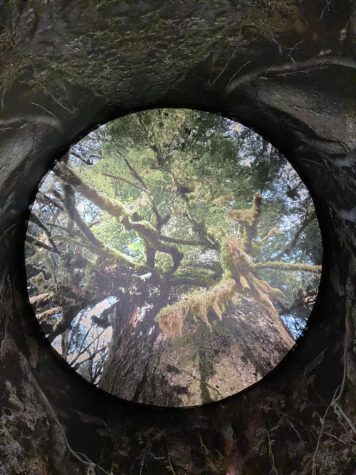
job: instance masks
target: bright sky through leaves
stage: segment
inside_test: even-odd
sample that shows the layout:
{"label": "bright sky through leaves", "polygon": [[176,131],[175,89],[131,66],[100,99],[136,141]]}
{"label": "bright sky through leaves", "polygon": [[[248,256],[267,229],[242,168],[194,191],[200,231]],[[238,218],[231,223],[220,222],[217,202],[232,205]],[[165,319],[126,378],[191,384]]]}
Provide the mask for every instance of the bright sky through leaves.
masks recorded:
{"label": "bright sky through leaves", "polygon": [[259,380],[280,361],[303,330],[316,298],[321,269],[322,249],[313,203],[305,187],[289,163],[263,138],[241,125],[215,115],[195,111],[159,109],[130,115],[101,127],[77,143],[41,184],[28,226],[26,253],[29,297],[43,330],[58,352],[85,378],[120,397],[160,405],[193,405],[224,398]]}

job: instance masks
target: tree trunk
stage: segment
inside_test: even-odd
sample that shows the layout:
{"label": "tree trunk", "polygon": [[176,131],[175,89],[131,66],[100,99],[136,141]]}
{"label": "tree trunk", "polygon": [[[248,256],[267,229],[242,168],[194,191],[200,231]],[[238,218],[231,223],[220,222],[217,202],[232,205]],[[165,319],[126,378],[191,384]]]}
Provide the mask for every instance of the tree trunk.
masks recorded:
{"label": "tree trunk", "polygon": [[213,323],[210,329],[204,322],[195,323],[191,319],[185,322],[181,337],[171,338],[163,334],[155,320],[157,309],[145,312],[136,306],[123,305],[118,306],[114,317],[113,332],[108,358],[100,384],[103,389],[121,398],[149,404],[168,406],[190,406],[221,399],[236,393],[258,381],[277,365],[295,343],[284,326],[276,312],[268,312],[264,304],[252,298],[242,298],[240,303],[230,304],[221,320],[212,314]]}

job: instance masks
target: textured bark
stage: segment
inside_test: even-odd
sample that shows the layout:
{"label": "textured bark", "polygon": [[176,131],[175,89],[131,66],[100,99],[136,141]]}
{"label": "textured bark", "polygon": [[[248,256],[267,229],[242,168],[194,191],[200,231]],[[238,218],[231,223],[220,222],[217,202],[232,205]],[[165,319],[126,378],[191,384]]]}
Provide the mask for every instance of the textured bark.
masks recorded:
{"label": "textured bark", "polygon": [[[183,326],[182,337],[169,338],[161,332],[155,319],[157,310],[149,312],[141,319],[136,306],[125,320],[128,310],[120,306],[114,319],[113,334],[108,358],[100,385],[105,390],[124,399],[164,406],[178,406],[197,405],[222,398],[221,394],[232,395],[257,382],[277,365],[291,348],[294,342],[281,322],[278,314],[268,314],[264,305],[253,298],[247,298],[237,304],[230,304],[223,319],[219,321],[216,316],[211,329],[203,321],[199,325],[188,319]],[[236,375],[240,375],[240,380],[236,381]]]}
{"label": "textured bark", "polygon": [[[113,473],[178,474],[331,474],[353,475],[355,465],[351,439],[355,416],[355,286],[356,278],[355,187],[356,120],[355,80],[356,8],[353,0],[300,2],[296,0],[194,1],[108,1],[44,2],[32,0],[25,2],[0,2],[0,54],[3,67],[0,73],[0,281],[1,285],[0,464],[2,473],[44,474],[103,473],[81,454]],[[23,245],[28,204],[34,197],[38,182],[50,165],[67,151],[69,145],[98,124],[136,109],[173,106],[194,107],[224,114],[254,128],[288,157],[308,186],[314,199],[324,243],[323,278],[308,330],[297,346],[270,375],[247,391],[219,403],[188,409],[162,409],[128,402],[110,396],[85,382],[54,354],[42,336],[26,296]]]}

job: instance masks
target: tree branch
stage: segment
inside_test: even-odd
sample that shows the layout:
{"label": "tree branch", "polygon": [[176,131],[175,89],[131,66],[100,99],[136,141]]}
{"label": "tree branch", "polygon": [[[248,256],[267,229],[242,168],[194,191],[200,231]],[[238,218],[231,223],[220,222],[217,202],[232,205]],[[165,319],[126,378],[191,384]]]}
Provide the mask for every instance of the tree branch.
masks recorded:
{"label": "tree branch", "polygon": [[176,246],[162,242],[160,239],[158,230],[147,221],[136,221],[131,220],[131,215],[125,210],[124,206],[119,201],[110,199],[100,194],[93,188],[81,180],[65,163],[61,162],[55,167],[54,171],[57,176],[66,183],[74,187],[80,193],[97,206],[112,216],[127,230],[133,230],[137,232],[147,244],[157,251],[170,254],[173,261],[173,271],[178,267],[183,255]]}
{"label": "tree branch", "polygon": [[57,254],[61,254],[61,253],[58,248],[52,237],[51,231],[45,226],[42,222],[35,214],[31,214],[30,221],[34,222],[39,227],[43,230],[47,237],[52,247]]}
{"label": "tree branch", "polygon": [[254,269],[260,270],[263,269],[277,269],[287,271],[303,271],[313,273],[319,273],[323,270],[321,265],[312,265],[300,263],[295,263],[279,262],[269,261],[271,262],[258,263],[254,264]]}
{"label": "tree branch", "polygon": [[106,177],[113,179],[113,180],[123,182],[143,192],[146,192],[146,190],[133,182],[123,177],[115,175],[108,173],[101,172],[100,174]]}
{"label": "tree branch", "polygon": [[168,170],[169,174],[170,175],[175,186],[178,194],[182,199],[185,204],[186,211],[186,215],[189,221],[192,225],[192,230],[197,234],[201,241],[211,248],[218,250],[220,246],[214,237],[208,231],[206,225],[204,221],[199,221],[193,216],[191,204],[187,194],[182,192],[182,186],[179,182],[172,170]]}
{"label": "tree branch", "polygon": [[49,196],[50,195],[45,195],[40,189],[38,192],[39,195],[37,199],[47,205],[50,204],[63,211],[63,207]]}
{"label": "tree branch", "polygon": [[293,62],[265,68],[261,68],[241,76],[232,81],[225,89],[228,95],[240,87],[250,83],[258,79],[269,79],[270,77],[282,75],[295,74],[302,72],[309,72],[314,70],[321,69],[331,66],[338,66],[351,69],[356,69],[356,62],[353,58],[333,56],[329,57],[322,56],[318,56],[298,63]]}
{"label": "tree branch", "polygon": [[176,238],[171,237],[163,235],[160,235],[160,239],[163,241],[164,241],[180,245],[197,246],[207,246],[207,242],[192,240],[187,240]]}
{"label": "tree branch", "polygon": [[261,213],[262,203],[262,197],[260,193],[254,193],[253,200],[251,208],[245,209],[232,210],[228,213],[229,217],[235,220],[244,227],[244,237],[242,243],[242,248],[247,254],[252,255],[253,253],[253,242],[256,237],[257,231],[257,223]]}
{"label": "tree branch", "polygon": [[87,225],[82,219],[79,214],[76,208],[74,194],[69,192],[71,188],[70,185],[65,185],[64,190],[65,195],[64,200],[64,204],[67,211],[72,220],[75,222],[80,230],[87,239],[91,245],[90,248],[100,255],[108,258],[109,259],[114,259],[120,264],[124,264],[130,267],[141,267],[124,254],[111,247],[104,244],[99,240],[96,237]]}
{"label": "tree branch", "polygon": [[42,304],[50,301],[55,297],[55,293],[51,291],[52,292],[48,292],[36,295],[29,298],[30,303],[36,308],[38,306]]}
{"label": "tree branch", "polygon": [[62,312],[62,307],[54,307],[40,313],[36,313],[36,317],[38,318],[40,322],[48,317]]}
{"label": "tree branch", "polygon": [[168,220],[170,216],[162,217],[158,210],[158,209],[150,192],[147,185],[143,179],[133,166],[131,165],[127,159],[124,159],[125,162],[130,171],[130,172],[135,179],[141,184],[142,188],[138,188],[140,189],[147,195],[151,204],[152,209],[155,215],[157,222],[156,228],[157,228],[159,232],[162,227]]}
{"label": "tree branch", "polygon": [[313,214],[309,216],[307,214],[298,230],[296,232],[293,238],[284,248],[276,257],[275,255],[275,259],[279,259],[285,254],[290,255],[291,252],[295,247],[301,234],[306,228],[314,219],[315,215]]}
{"label": "tree branch", "polygon": [[27,234],[26,239],[27,241],[32,243],[36,246],[40,248],[42,248],[50,252],[54,253],[58,255],[61,255],[57,248],[54,248],[42,242],[33,236],[29,234]]}

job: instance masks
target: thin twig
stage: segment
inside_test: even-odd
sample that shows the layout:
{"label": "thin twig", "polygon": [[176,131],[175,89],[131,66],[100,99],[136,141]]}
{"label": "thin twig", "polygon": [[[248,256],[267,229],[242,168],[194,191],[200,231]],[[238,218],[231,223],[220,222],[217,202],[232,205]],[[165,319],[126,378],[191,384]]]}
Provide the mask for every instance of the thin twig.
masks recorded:
{"label": "thin twig", "polygon": [[145,452],[144,452],[141,463],[140,468],[139,475],[142,475],[143,470],[145,462]]}
{"label": "thin twig", "polygon": [[327,435],[332,438],[338,441],[344,445],[346,445],[345,441],[344,441],[338,437],[333,434],[326,431],[324,431],[325,435]]}
{"label": "thin twig", "polygon": [[167,450],[167,456],[170,472],[171,470],[172,475],[176,475],[176,473],[172,465],[168,449]]}
{"label": "thin twig", "polygon": [[332,3],[332,0],[326,0],[326,3],[321,13],[320,17],[320,21],[322,20],[326,11],[329,11]]}
{"label": "thin twig", "polygon": [[101,467],[93,462],[85,455],[85,459],[72,449],[70,445],[63,427],[59,420],[57,415],[49,401],[47,397],[39,385],[39,384],[33,374],[29,371],[28,376],[32,383],[40,399],[47,410],[47,413],[52,422],[56,424],[59,428],[68,451],[72,456],[76,460],[88,468],[93,470],[97,468],[106,475],[111,475]]}
{"label": "thin twig", "polygon": [[335,400],[333,404],[336,413],[337,413],[343,417],[348,424],[355,435],[356,435],[356,429],[350,418],[347,415],[341,407]]}
{"label": "thin twig", "polygon": [[36,246],[40,248],[42,248],[50,252],[54,253],[58,255],[61,255],[60,251],[57,251],[59,250],[52,247],[51,247],[35,238],[35,237],[29,234],[27,234],[26,238],[29,242],[33,243]]}
{"label": "thin twig", "polygon": [[59,118],[53,113],[49,110],[43,106],[37,103],[31,102],[31,104],[36,106],[40,108],[44,111],[51,115],[54,118],[59,121]]}
{"label": "thin twig", "polygon": [[338,386],[335,391],[332,399],[330,403],[327,407],[325,412],[322,418],[321,419],[321,425],[319,433],[315,450],[313,454],[312,461],[312,475],[317,475],[316,468],[316,458],[319,451],[320,446],[322,438],[324,434],[324,430],[326,419],[330,409],[331,409],[333,401],[335,400],[336,394],[339,390],[341,386]]}
{"label": "thin twig", "polygon": [[230,56],[219,73],[211,83],[212,86],[215,85],[215,84],[218,80],[224,73],[227,69],[233,57],[234,53],[233,49],[232,52]]}
{"label": "thin twig", "polygon": [[266,428],[266,430],[268,441],[268,449],[269,455],[272,465],[270,473],[276,475],[278,475],[278,472],[276,468],[275,463],[274,455],[272,449],[271,439],[270,438],[269,432]]}
{"label": "thin twig", "polygon": [[356,69],[356,60],[352,58],[332,56],[332,57],[318,56],[299,63],[294,62],[265,68],[259,68],[235,79],[235,80],[230,79],[225,89],[228,94],[232,92],[242,85],[250,83],[260,78],[267,79],[271,76],[275,76],[289,74],[294,74],[302,72],[309,72],[316,68],[322,68],[330,66],[339,66],[351,69]]}
{"label": "thin twig", "polygon": [[147,191],[147,189],[142,187],[131,181],[123,177],[115,175],[108,173],[101,172],[100,174],[104,176],[112,179],[117,181],[121,181],[131,186],[136,188],[141,191],[146,193]]}
{"label": "thin twig", "polygon": [[241,71],[243,69],[249,64],[252,62],[250,61],[248,61],[242,65],[232,76],[228,82],[226,86],[226,89],[230,88],[229,87],[229,86],[234,79]]}

